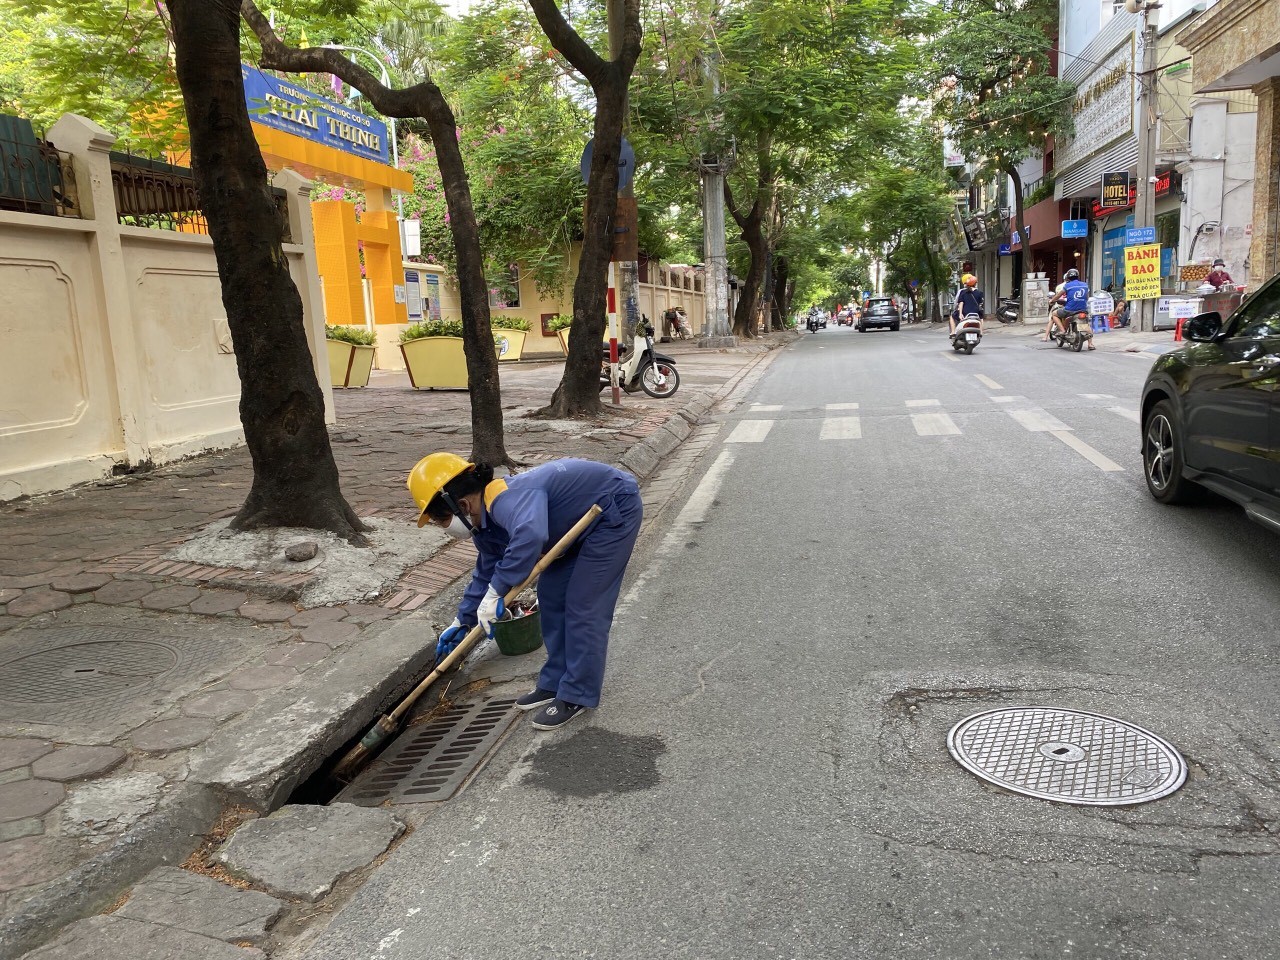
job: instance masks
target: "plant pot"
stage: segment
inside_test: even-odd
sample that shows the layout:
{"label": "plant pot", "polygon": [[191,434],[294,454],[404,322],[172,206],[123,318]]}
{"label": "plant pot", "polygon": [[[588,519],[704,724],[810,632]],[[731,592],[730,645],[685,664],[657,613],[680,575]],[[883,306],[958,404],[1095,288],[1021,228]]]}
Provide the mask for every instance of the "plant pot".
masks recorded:
{"label": "plant pot", "polygon": [[565,356],[567,357],[569,352],[568,339],[570,331],[570,327],[565,327],[555,331],[558,340]]}
{"label": "plant pot", "polygon": [[337,340],[326,340],[332,387],[337,388],[358,388],[368,386],[376,352],[376,347],[371,345],[359,345]]}
{"label": "plant pot", "polygon": [[499,361],[520,361],[527,334],[526,331],[507,329],[494,329],[493,335]]}
{"label": "plant pot", "polygon": [[468,389],[468,378],[462,338],[452,337],[427,337],[399,344],[412,385],[417,389]]}

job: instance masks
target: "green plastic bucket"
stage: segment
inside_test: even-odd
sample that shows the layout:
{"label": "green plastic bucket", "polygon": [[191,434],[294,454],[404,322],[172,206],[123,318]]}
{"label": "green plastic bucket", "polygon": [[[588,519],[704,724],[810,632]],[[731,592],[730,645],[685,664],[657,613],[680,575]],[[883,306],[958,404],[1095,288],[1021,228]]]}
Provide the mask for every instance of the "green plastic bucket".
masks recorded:
{"label": "green plastic bucket", "polygon": [[510,656],[524,655],[542,647],[543,643],[540,625],[540,612],[536,611],[523,617],[497,621],[494,625],[494,638],[501,653]]}

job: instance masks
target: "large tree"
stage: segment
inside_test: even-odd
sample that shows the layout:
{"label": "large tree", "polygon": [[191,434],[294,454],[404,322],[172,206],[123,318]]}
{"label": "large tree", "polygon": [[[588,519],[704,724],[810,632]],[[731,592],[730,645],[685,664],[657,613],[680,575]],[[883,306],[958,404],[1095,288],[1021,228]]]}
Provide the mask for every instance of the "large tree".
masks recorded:
{"label": "large tree", "polygon": [[292,280],[282,248],[282,225],[271,194],[266,169],[251,127],[241,79],[239,10],[237,0],[171,0],[172,40],[189,133],[193,172],[212,240],[241,383],[240,414],[255,471],[250,494],[231,525],[242,530],[272,526],[298,526],[330,530],[358,543],[365,528],[342,496],[324,417],[324,403],[305,332],[301,299]]}

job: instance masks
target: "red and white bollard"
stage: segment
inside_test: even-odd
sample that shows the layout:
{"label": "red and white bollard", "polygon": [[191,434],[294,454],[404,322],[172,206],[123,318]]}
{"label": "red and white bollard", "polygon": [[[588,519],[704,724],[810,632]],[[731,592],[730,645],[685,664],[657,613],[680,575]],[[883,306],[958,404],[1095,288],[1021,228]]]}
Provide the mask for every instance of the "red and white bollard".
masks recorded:
{"label": "red and white bollard", "polygon": [[1183,318],[1177,318],[1175,326],[1174,341],[1179,342],[1183,340],[1183,325],[1185,321]]}

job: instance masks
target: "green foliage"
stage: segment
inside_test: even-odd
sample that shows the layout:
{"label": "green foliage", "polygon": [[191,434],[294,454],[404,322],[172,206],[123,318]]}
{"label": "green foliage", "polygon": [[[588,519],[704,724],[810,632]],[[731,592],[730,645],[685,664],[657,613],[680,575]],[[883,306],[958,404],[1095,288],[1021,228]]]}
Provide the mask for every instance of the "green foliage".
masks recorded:
{"label": "green foliage", "polygon": [[1053,196],[1055,187],[1055,182],[1053,177],[1047,177],[1042,180],[1039,186],[1028,195],[1024,201],[1024,205],[1027,207],[1033,206],[1038,203]]}
{"label": "green foliage", "polygon": [[571,314],[558,314],[546,322],[546,328],[553,332],[568,328],[572,325],[573,318]]}
{"label": "green foliage", "polygon": [[362,327],[353,326],[335,325],[326,328],[326,339],[350,343],[357,345],[371,346],[376,344],[376,336],[374,332]]}
{"label": "green foliage", "polygon": [[531,328],[528,320],[523,318],[511,316],[500,315],[498,316],[491,316],[490,321],[491,327],[497,329],[505,329],[521,331],[527,331]]}
{"label": "green foliage", "polygon": [[413,324],[400,333],[400,342],[405,343],[414,340],[430,337],[454,337],[461,338],[463,334],[463,324],[461,319],[442,319],[436,320],[428,320]]}

